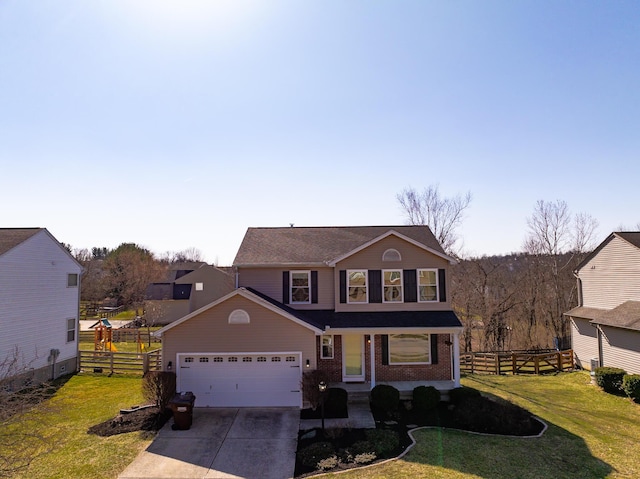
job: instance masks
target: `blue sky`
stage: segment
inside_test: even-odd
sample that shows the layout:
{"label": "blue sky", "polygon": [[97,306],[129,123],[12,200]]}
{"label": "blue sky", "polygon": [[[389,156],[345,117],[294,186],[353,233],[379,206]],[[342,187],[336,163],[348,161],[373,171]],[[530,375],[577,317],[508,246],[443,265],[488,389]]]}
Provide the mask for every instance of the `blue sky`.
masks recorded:
{"label": "blue sky", "polygon": [[403,224],[404,220],[395,195],[405,188],[437,184],[444,195],[472,192],[473,199],[461,231],[466,254],[496,254],[520,250],[536,200],[565,200],[572,211],[590,214],[599,221],[598,241],[622,225],[632,228],[640,222],[636,189],[640,173],[640,6],[637,1],[284,1],[4,0],[0,3],[0,226],[46,226],[57,239],[78,248],[135,242],[159,253],[196,247],[212,262],[230,264],[248,226]]}

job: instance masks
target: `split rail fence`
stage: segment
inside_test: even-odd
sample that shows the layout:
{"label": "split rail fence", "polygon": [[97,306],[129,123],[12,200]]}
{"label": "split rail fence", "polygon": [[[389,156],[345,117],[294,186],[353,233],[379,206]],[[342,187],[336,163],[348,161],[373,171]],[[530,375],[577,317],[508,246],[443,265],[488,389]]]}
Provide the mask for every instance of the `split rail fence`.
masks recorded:
{"label": "split rail fence", "polygon": [[574,366],[573,349],[560,351],[554,350],[542,351],[479,352],[473,353],[461,353],[460,360],[461,371],[470,373],[503,374],[541,374],[568,371],[573,370]]}
{"label": "split rail fence", "polygon": [[145,353],[79,350],[79,366],[80,370],[112,374],[116,373],[125,374],[139,374],[143,375],[149,371],[160,371],[162,368],[162,362],[161,349]]}

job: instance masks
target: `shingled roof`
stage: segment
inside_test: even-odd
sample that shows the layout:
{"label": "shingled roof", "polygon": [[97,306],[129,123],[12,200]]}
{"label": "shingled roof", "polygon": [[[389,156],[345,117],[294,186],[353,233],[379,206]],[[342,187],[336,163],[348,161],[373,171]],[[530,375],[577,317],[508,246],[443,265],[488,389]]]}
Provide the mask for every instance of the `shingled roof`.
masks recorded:
{"label": "shingled roof", "polygon": [[234,265],[320,264],[327,263],[350,252],[367,243],[389,232],[394,231],[421,244],[439,254],[445,255],[444,251],[430,230],[427,226],[358,226],[356,227],[294,227],[272,228],[248,228],[244,238],[234,261]]}
{"label": "shingled roof", "polygon": [[640,302],[636,301],[627,301],[610,310],[586,307],[576,307],[564,315],[590,320],[591,323],[601,325],[640,331]]}
{"label": "shingled roof", "polygon": [[43,228],[0,228],[0,256],[22,243],[35,234],[43,230]]}

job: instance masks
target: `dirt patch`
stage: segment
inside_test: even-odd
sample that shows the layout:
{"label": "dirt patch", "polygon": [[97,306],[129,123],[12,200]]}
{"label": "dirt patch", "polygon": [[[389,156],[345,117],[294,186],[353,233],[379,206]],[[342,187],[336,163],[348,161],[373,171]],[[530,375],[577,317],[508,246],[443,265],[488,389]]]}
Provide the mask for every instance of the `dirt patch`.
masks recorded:
{"label": "dirt patch", "polygon": [[171,410],[166,409],[162,411],[157,407],[149,407],[135,409],[130,412],[122,413],[102,423],[92,426],[88,429],[88,433],[106,437],[119,434],[138,431],[158,431],[172,416]]}

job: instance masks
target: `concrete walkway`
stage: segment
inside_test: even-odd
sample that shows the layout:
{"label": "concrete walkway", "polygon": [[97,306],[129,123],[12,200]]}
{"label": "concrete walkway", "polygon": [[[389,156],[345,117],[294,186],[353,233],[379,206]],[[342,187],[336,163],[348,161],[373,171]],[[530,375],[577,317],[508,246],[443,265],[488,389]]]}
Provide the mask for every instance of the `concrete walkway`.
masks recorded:
{"label": "concrete walkway", "polygon": [[[376,424],[371,412],[369,402],[348,402],[348,418],[337,418],[325,419],[325,429],[342,428],[346,428],[357,429],[361,428],[372,429],[376,428]],[[321,427],[321,419],[306,419],[300,421],[300,430],[308,430]]]}
{"label": "concrete walkway", "polygon": [[171,429],[172,419],[165,425],[149,447],[138,456],[117,478],[125,479],[287,479],[293,477],[300,417],[300,409],[293,408],[195,408],[192,428],[185,431],[175,431]]}

